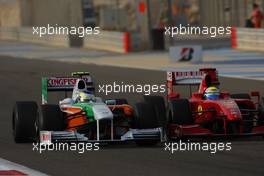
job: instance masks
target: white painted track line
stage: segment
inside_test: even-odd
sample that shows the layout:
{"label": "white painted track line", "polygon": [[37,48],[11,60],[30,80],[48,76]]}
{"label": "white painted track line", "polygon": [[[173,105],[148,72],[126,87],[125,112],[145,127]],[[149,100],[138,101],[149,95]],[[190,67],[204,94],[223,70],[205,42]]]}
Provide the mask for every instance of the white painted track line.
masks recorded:
{"label": "white painted track line", "polygon": [[23,173],[30,176],[46,176],[48,175],[35,170],[29,168],[15,163],[4,159],[0,158],[0,174],[1,172],[1,171],[10,170],[15,170]]}

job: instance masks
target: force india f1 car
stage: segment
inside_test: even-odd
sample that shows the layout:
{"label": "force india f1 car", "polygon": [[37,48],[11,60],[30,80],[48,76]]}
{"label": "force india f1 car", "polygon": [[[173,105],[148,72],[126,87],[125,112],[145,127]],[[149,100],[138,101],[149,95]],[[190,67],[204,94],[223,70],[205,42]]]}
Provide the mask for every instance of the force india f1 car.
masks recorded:
{"label": "force india f1 car", "polygon": [[[177,139],[194,137],[223,136],[259,135],[260,136],[264,136],[264,113],[263,100],[261,101],[259,92],[251,92],[251,95],[243,93],[241,94],[234,94],[230,95],[228,92],[219,92],[219,98],[214,100],[205,99],[204,94],[206,89],[212,86],[219,87],[220,85],[216,69],[209,68],[207,69],[200,69],[199,71],[181,72],[167,72],[167,104],[162,97],[154,96],[145,97],[145,102],[142,103],[145,109],[152,109],[156,112],[156,116],[167,128],[167,135],[168,139]],[[179,93],[174,90],[174,87],[182,85],[190,86],[190,92],[191,96],[189,99],[181,98]],[[192,92],[192,86],[196,86],[199,90],[196,92]]]}
{"label": "force india f1 car", "polygon": [[[38,107],[37,102],[16,102],[13,113],[13,119],[12,117],[14,139],[16,143],[38,141],[42,143],[61,142],[76,142],[80,141],[85,142],[111,142],[133,140],[138,144],[149,145],[154,145],[162,140],[162,128],[156,123],[148,123],[152,121],[142,116],[143,113],[140,104],[136,105],[134,110],[125,99],[119,99],[107,100],[103,102],[101,98],[95,97],[87,102],[76,102],[78,92],[85,91],[95,92],[91,76],[88,72],[74,72],[71,77],[56,77],[42,78],[42,105]],[[64,91],[65,93],[68,91],[73,91],[72,98],[67,98],[59,102],[59,105],[47,104],[48,94],[51,91]]]}

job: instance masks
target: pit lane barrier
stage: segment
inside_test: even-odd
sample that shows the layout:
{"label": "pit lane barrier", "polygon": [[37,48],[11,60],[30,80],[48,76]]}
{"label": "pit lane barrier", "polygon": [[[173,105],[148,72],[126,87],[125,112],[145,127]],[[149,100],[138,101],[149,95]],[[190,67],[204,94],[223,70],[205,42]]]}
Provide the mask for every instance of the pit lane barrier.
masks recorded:
{"label": "pit lane barrier", "polygon": [[231,47],[231,42],[230,35],[226,35],[213,37],[210,37],[210,35],[178,35],[174,37],[173,38],[167,35],[164,35],[165,43],[165,49],[168,50],[169,50],[170,46],[174,46],[191,45],[201,45],[203,49],[214,49]]}
{"label": "pit lane barrier", "polygon": [[[124,32],[106,31],[102,30],[99,35],[86,35],[83,39],[83,48],[88,48],[100,50],[104,50],[114,52],[123,53],[127,53],[131,51],[137,51],[141,50],[142,46],[140,39],[140,35],[135,32]],[[0,40],[6,40],[26,42],[46,45],[49,46],[70,47],[70,39],[69,35],[63,34],[65,35],[59,34],[61,35],[52,34],[54,35],[47,34],[40,37],[37,35],[33,35],[32,28],[30,27],[0,27]]]}
{"label": "pit lane barrier", "polygon": [[87,35],[84,37],[83,46],[85,48],[90,48],[94,49],[103,50],[121,53],[127,53],[131,51],[135,51],[140,50],[141,46],[138,33],[132,32],[121,32],[111,31],[101,30],[99,35]]}
{"label": "pit lane barrier", "polygon": [[2,40],[6,40],[17,41],[33,43],[46,45],[51,46],[66,47],[70,47],[70,43],[68,35],[57,35],[55,34],[51,35],[47,34],[40,37],[38,35],[34,35],[31,27],[1,27],[0,30],[0,39]]}
{"label": "pit lane barrier", "polygon": [[231,36],[231,40],[232,48],[237,49],[252,51],[264,51],[264,29],[245,28],[243,28],[233,27],[232,30]]}

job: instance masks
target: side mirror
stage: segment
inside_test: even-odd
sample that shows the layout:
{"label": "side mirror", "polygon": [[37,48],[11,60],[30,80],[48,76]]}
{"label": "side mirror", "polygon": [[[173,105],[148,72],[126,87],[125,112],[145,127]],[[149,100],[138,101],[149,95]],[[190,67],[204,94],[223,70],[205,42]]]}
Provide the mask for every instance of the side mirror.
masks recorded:
{"label": "side mirror", "polygon": [[259,105],[260,99],[260,93],[258,91],[255,91],[251,92],[251,94],[252,97],[257,97],[257,101],[259,102],[257,102]]}
{"label": "side mirror", "polygon": [[251,92],[251,96],[258,97],[260,96],[260,93],[256,91],[252,91],[254,92]]}
{"label": "side mirror", "polygon": [[116,100],[115,100],[109,99],[111,100],[105,100],[105,104],[108,105],[116,105],[117,104]]}

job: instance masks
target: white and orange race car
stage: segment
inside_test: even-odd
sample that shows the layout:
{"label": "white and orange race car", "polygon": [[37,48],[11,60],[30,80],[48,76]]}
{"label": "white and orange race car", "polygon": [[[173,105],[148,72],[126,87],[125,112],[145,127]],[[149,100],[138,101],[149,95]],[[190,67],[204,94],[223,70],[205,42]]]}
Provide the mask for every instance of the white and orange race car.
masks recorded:
{"label": "white and orange race car", "polygon": [[[36,102],[31,101],[25,102],[16,102],[13,113],[12,120],[14,139],[16,143],[29,142],[38,140],[42,143],[61,142],[70,142],[77,141],[88,142],[110,142],[127,141],[132,140],[141,145],[154,145],[161,141],[163,137],[163,129],[159,123],[154,119],[148,116],[144,116],[145,110],[140,103],[135,105],[134,109],[128,104],[126,99],[115,99],[102,101],[102,98],[94,96],[95,87],[89,72],[74,72],[71,77],[49,77],[42,78],[42,105],[38,106]],[[63,91],[63,92],[72,91],[72,97],[64,99],[57,104],[48,104],[48,92],[52,92]],[[82,92],[85,91],[89,92],[93,97],[87,101],[78,102],[78,92]]]}

